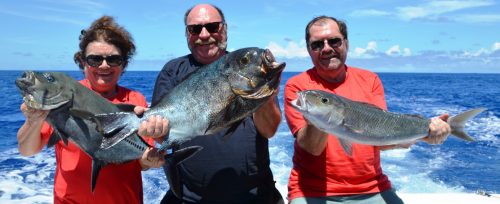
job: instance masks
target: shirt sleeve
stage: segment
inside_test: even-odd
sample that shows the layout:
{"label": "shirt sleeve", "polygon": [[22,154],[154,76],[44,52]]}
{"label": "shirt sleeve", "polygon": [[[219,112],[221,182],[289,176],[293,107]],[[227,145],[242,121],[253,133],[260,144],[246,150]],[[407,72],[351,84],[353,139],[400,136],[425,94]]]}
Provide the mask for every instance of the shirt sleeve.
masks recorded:
{"label": "shirt sleeve", "polygon": [[297,92],[300,91],[299,87],[295,84],[293,80],[289,80],[286,84],[284,90],[284,107],[285,117],[290,130],[294,136],[298,131],[306,125],[306,121],[304,119],[301,113],[296,110],[292,107],[291,102],[297,98]]}
{"label": "shirt sleeve", "polygon": [[44,122],[41,129],[40,134],[43,144],[47,144],[49,139],[53,132],[53,128],[51,127],[49,123],[45,122]]}

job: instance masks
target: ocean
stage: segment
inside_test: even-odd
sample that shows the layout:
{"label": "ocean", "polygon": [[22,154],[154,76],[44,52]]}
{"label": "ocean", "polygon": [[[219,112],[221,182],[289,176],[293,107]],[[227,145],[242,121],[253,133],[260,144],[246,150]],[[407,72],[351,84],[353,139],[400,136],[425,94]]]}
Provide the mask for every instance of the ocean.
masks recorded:
{"label": "ocean", "polygon": [[[468,143],[451,136],[443,145],[430,145],[420,142],[408,149],[384,151],[381,156],[383,171],[390,179],[398,193],[452,193],[459,192],[474,193],[479,189],[491,193],[500,194],[500,74],[450,74],[378,73],[384,85],[389,111],[412,114],[419,114],[425,117],[431,117],[446,113],[453,115],[469,109],[483,107],[489,109],[467,123],[466,130],[476,141]],[[17,130],[25,120],[19,109],[22,99],[14,84],[14,80],[21,75],[22,71],[0,71],[0,132],[4,133],[0,135],[0,203],[52,203],[53,179],[55,167],[54,153],[52,148],[44,148],[41,153],[31,157],[23,157],[18,153],[16,136]],[[287,180],[292,166],[293,144],[294,140],[283,118],[278,131],[270,141],[271,168],[277,181],[277,186],[284,197],[287,192]],[[158,203],[168,188],[163,171],[159,168],[143,172],[144,203]],[[130,71],[124,74],[118,84],[140,91],[150,102],[157,71],[146,72]],[[282,77],[282,84],[279,96],[281,109],[283,109],[283,86],[287,79],[299,73],[285,72]],[[79,80],[83,77],[82,72],[72,71],[67,73]]]}

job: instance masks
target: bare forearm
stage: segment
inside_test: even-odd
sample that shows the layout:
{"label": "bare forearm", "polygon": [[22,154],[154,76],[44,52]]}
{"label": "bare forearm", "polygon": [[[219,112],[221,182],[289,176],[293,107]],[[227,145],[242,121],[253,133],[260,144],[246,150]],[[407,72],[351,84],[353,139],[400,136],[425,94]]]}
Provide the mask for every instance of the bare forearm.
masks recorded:
{"label": "bare forearm", "polygon": [[18,149],[21,155],[26,156],[31,156],[41,151],[44,145],[42,139],[40,135],[40,131],[43,124],[43,121],[31,122],[28,121],[23,124],[23,126],[18,130],[17,135],[18,145]]}
{"label": "bare forearm", "polygon": [[262,106],[254,113],[253,118],[255,125],[259,133],[263,136],[267,138],[269,138],[273,137],[281,121],[281,113],[277,104],[275,101],[275,97],[272,98],[274,99],[272,99],[267,102]]}
{"label": "bare forearm", "polygon": [[321,154],[324,150],[326,146],[328,139],[328,134],[316,128],[315,126],[311,125],[306,125],[305,127],[301,129],[297,132],[296,137],[297,142],[301,148],[313,155],[317,156]]}

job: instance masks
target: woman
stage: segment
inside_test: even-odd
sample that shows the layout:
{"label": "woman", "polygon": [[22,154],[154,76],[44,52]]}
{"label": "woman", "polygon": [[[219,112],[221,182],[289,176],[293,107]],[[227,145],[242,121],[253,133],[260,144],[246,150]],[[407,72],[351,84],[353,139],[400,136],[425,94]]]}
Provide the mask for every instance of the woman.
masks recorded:
{"label": "woman", "polygon": [[[102,169],[99,176],[99,181],[92,193],[89,186],[91,172],[91,158],[71,142],[66,146],[62,141],[55,145],[56,160],[57,164],[54,181],[54,203],[143,203],[141,170],[153,167],[159,168],[163,162],[154,149],[147,150],[141,159],[123,164],[111,164]],[[117,84],[135,50],[135,46],[129,33],[122,27],[116,24],[112,17],[104,16],[94,21],[88,30],[82,30],[80,37],[79,51],[75,53],[74,60],[83,72],[86,78],[79,82],[113,103],[126,103],[146,107],[147,103],[144,96],[138,92],[122,87]],[[46,144],[53,130],[48,123],[44,121],[48,114],[48,111],[30,109],[23,103],[20,108],[27,119],[18,131],[17,135],[19,152],[25,156],[30,156],[41,151]],[[152,139],[147,139],[148,143],[153,144]]]}

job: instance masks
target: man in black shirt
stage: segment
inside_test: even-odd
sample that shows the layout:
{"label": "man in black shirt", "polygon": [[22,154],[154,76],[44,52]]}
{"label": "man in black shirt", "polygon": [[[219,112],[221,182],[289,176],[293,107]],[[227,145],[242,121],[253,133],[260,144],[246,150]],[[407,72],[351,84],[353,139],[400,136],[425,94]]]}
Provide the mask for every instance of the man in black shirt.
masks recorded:
{"label": "man in black shirt", "polygon": [[[251,116],[244,119],[228,137],[224,136],[225,131],[208,136],[198,137],[181,145],[173,150],[191,146],[203,146],[202,150],[179,165],[177,169],[179,174],[182,187],[182,195],[179,199],[169,189],[161,203],[259,203],[284,203],[283,198],[275,187],[270,165],[268,146],[268,139],[272,137],[276,131],[281,120],[281,115],[276,96],[274,96]],[[209,64],[226,54],[227,38],[227,26],[222,11],[215,6],[208,4],[200,4],[194,6],[186,12],[184,19],[186,27],[185,33],[191,54],[174,59],[166,63],[157,78],[153,95],[152,106],[156,105],[164,95],[170,91],[191,73],[204,65]],[[163,136],[167,130],[165,119],[151,117],[147,124],[142,124],[139,131],[139,135],[147,135],[155,137]]]}

